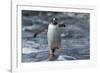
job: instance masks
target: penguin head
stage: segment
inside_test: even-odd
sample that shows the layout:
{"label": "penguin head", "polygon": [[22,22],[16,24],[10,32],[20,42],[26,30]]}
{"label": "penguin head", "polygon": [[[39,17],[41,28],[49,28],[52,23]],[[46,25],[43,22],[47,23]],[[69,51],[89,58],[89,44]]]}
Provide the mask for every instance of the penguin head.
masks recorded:
{"label": "penguin head", "polygon": [[57,25],[58,23],[58,19],[57,18],[53,18],[51,21],[52,24]]}

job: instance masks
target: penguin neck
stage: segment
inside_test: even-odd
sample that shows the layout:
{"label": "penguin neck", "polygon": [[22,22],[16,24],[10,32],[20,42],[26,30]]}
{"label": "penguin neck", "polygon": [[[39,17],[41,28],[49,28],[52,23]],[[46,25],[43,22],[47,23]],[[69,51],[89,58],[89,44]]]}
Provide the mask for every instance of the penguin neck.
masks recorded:
{"label": "penguin neck", "polygon": [[57,25],[53,25],[52,23],[50,24],[49,25],[50,30],[54,30],[55,28],[55,30],[59,27]]}
{"label": "penguin neck", "polygon": [[57,23],[56,25],[52,23],[49,25],[57,27],[58,25]]}

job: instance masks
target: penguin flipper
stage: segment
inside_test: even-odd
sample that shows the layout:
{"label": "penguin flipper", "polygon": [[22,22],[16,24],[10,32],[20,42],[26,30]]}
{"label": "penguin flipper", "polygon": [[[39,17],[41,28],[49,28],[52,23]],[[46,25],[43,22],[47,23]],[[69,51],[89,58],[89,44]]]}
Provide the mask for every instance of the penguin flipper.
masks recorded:
{"label": "penguin flipper", "polygon": [[35,39],[37,37],[37,33],[36,32],[33,36]]}
{"label": "penguin flipper", "polygon": [[40,34],[42,32],[46,32],[47,34],[47,29],[43,30],[42,30],[36,33],[34,33],[33,37],[36,38],[38,34]]}
{"label": "penguin flipper", "polygon": [[40,30],[35,33],[34,33],[33,37],[36,38],[38,34],[40,34],[42,32],[46,32],[47,34],[47,27],[43,27],[45,28],[41,28]]}
{"label": "penguin flipper", "polygon": [[66,25],[64,24],[59,24],[59,27],[66,27]]}

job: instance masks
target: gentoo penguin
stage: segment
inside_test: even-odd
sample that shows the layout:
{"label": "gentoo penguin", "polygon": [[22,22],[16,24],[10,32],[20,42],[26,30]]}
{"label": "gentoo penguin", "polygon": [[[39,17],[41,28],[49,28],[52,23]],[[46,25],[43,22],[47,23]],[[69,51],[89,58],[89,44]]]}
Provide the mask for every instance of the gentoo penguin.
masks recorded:
{"label": "gentoo penguin", "polygon": [[61,32],[60,28],[62,27],[66,27],[65,26],[64,24],[60,24],[58,23],[58,19],[57,18],[53,18],[51,22],[48,27],[48,31],[47,36],[48,40],[49,52],[49,58],[47,58],[51,61],[56,60],[57,56],[58,55],[55,55],[56,50],[61,48]]}

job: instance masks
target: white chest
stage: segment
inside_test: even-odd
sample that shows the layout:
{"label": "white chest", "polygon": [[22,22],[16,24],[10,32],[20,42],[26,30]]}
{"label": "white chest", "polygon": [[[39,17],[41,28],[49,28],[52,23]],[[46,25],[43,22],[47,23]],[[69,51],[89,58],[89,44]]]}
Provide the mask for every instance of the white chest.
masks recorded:
{"label": "white chest", "polygon": [[49,24],[47,38],[48,36],[48,43],[50,46],[55,44],[59,44],[59,46],[61,41],[60,32],[60,28],[56,25]]}

